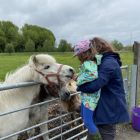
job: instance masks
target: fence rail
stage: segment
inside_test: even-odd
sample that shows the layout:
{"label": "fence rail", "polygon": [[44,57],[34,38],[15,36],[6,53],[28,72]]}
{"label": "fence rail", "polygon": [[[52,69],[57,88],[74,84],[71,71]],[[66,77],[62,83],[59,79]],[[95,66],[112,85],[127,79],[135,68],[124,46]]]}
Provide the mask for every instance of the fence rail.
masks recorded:
{"label": "fence rail", "polygon": [[17,88],[24,87],[26,87],[36,85],[41,83],[35,82],[22,82],[24,83],[19,83],[15,84],[17,83],[13,84],[0,84],[0,91],[5,90]]}

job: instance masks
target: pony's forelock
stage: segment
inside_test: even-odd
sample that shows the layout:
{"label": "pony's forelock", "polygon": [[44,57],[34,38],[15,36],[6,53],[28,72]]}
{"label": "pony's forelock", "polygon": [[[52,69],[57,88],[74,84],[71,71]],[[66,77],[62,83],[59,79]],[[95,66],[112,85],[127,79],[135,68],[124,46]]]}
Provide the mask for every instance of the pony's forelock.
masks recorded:
{"label": "pony's forelock", "polygon": [[37,55],[31,56],[29,60],[29,65],[36,64],[34,63],[43,64],[49,63],[47,64],[52,63],[56,63],[56,62],[55,58],[49,55],[45,54],[39,54]]}

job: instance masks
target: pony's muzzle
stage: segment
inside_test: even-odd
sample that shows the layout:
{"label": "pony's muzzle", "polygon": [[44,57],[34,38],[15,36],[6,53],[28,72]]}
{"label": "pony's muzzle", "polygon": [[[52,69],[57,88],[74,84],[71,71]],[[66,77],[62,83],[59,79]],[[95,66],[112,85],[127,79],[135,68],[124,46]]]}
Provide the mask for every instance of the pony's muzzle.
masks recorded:
{"label": "pony's muzzle", "polygon": [[68,101],[70,99],[70,95],[71,93],[67,91],[68,92],[61,93],[60,98],[61,96],[61,100],[66,101]]}
{"label": "pony's muzzle", "polygon": [[74,69],[70,68],[69,70],[73,75],[75,73]]}

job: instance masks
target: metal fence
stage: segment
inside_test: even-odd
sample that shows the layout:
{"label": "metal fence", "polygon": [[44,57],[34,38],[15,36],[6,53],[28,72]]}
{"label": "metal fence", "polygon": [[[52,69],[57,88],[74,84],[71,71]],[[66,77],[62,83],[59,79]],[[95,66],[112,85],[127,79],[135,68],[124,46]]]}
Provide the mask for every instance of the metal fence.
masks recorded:
{"label": "metal fence", "polygon": [[123,76],[124,87],[126,98],[127,103],[129,106],[130,95],[129,94],[130,88],[129,75],[129,69],[128,65],[124,66],[121,67]]}
{"label": "metal fence", "polygon": [[[61,140],[65,139],[70,140],[78,138],[81,139],[86,136],[87,130],[82,126],[84,126],[80,116],[77,113],[75,119],[71,119],[71,114],[72,116],[73,112],[68,112],[70,113],[64,112],[62,114],[61,110],[55,117],[51,118],[33,126],[29,127],[25,129],[14,133],[1,138],[0,139],[0,140],[4,140],[12,137],[16,135],[24,134],[25,135],[27,131],[38,128],[39,126],[51,123],[51,125],[54,125],[54,127],[48,129],[48,131],[40,133],[34,136],[26,138],[24,139],[32,140],[36,139],[37,140],[41,139],[39,138],[47,134],[49,134],[49,139],[52,140],[57,140],[61,139]],[[20,111],[33,108],[41,105],[48,104],[49,104],[51,108],[51,103],[56,103],[56,101],[58,106],[60,99],[58,98],[54,98],[56,99],[53,99],[42,102],[29,106],[22,108],[17,109],[12,111],[6,112],[0,114],[0,117]],[[123,66],[122,68],[124,80],[124,87],[126,95],[127,102],[129,102],[129,84],[130,86],[129,79],[129,70],[128,66]],[[23,83],[8,85],[0,84],[0,91],[5,90],[7,90],[15,88],[30,86],[35,85],[40,83],[30,82],[25,82]],[[60,123],[57,125],[56,126],[56,121]],[[22,136],[21,135],[19,139],[21,139],[23,140]],[[78,94],[80,93],[76,93],[73,95]],[[72,125],[75,124],[76,122],[76,125]],[[60,104],[61,106],[61,103]]]}

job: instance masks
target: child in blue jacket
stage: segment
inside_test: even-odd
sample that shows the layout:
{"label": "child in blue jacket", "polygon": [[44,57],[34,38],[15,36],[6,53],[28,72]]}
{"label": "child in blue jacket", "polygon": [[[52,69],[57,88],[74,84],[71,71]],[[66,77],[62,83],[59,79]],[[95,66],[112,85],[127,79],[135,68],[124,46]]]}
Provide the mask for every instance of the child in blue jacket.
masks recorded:
{"label": "child in blue jacket", "polygon": [[[82,40],[75,45],[74,50],[75,55],[78,57],[81,63],[80,69],[80,73],[78,75],[77,81],[77,85],[79,86],[85,83],[90,82],[98,78],[98,66],[96,65],[99,65],[101,60],[101,55],[96,55],[96,57],[93,55],[94,51],[94,49],[90,41],[88,40]],[[81,93],[81,114],[84,124],[87,128],[89,133],[91,134],[95,134],[97,131],[96,125],[94,124],[93,119],[94,111],[97,105],[98,101],[100,97],[100,89],[93,94],[89,94],[84,92]],[[96,60],[93,59],[97,58],[96,59]]]}

